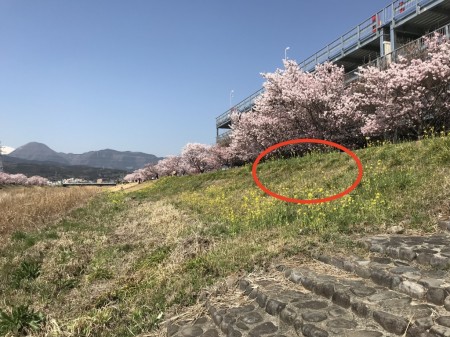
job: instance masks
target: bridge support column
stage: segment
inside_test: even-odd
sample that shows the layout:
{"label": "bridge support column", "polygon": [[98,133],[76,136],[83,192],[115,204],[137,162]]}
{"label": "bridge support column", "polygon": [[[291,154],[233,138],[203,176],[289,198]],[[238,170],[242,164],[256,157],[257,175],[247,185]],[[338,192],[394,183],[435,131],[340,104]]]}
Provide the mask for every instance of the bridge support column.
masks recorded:
{"label": "bridge support column", "polygon": [[389,36],[390,32],[384,27],[380,30],[380,54],[379,52],[380,57],[382,57],[386,55],[390,51],[386,51],[385,44],[387,41],[389,44]]}
{"label": "bridge support column", "polygon": [[[394,21],[393,21],[390,26],[390,46],[392,51],[394,51],[397,49],[396,42],[396,36],[395,25]],[[395,62],[396,58],[396,55],[393,55],[393,58],[395,59],[391,60]]]}

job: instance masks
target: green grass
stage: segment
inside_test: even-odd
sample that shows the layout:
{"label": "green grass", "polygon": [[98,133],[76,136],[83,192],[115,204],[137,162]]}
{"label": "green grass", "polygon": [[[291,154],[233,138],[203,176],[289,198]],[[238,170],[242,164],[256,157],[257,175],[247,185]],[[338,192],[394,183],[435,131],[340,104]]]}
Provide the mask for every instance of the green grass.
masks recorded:
{"label": "green grass", "polygon": [[[190,177],[164,178],[152,185],[146,190],[135,193],[138,197],[156,200],[169,197],[179,208],[195,212],[206,222],[216,225],[209,227],[211,232],[216,234],[233,235],[241,231],[263,228],[283,227],[283,231],[296,228],[317,233],[333,231],[346,234],[375,231],[381,226],[390,226],[402,221],[414,228],[426,231],[432,230],[443,202],[448,199],[450,192],[445,186],[449,187],[450,141],[449,137],[428,139],[418,142],[385,145],[380,147],[370,147],[356,152],[363,164],[364,175],[360,185],[351,194],[337,200],[326,203],[311,205],[290,204],[270,197],[256,187],[250,173],[250,165],[241,168]],[[305,199],[323,198],[343,191],[353,183],[357,175],[356,165],[347,154],[334,152],[330,154],[313,154],[306,157],[271,161],[258,166],[258,175],[263,184],[276,193],[294,198]]]}
{"label": "green grass", "polygon": [[41,312],[36,312],[27,306],[23,305],[13,306],[9,313],[4,311],[0,310],[0,334],[5,335],[9,333],[16,335],[26,335],[33,331],[39,330],[44,320],[44,316]]}
{"label": "green grass", "polygon": [[[256,187],[251,175],[251,165],[194,176],[164,178],[143,185],[141,190],[130,192],[103,193],[88,204],[39,230],[20,230],[11,235],[11,244],[0,250],[0,292],[2,296],[0,330],[3,334],[24,335],[32,329],[35,336],[65,335],[69,336],[133,336],[155,330],[168,314],[195,303],[201,290],[230,275],[248,272],[267,265],[276,258],[283,258],[298,254],[308,256],[314,252],[328,250],[357,250],[356,237],[383,232],[391,225],[401,224],[408,230],[430,232],[434,230],[438,215],[450,216],[450,136],[416,142],[375,146],[356,151],[364,167],[362,183],[350,194],[332,202],[310,205],[287,203],[268,196]],[[262,182],[273,191],[287,196],[306,199],[323,197],[338,193],[352,184],[357,174],[356,164],[344,153],[333,152],[325,154],[314,153],[305,157],[268,161],[258,166],[258,174]]]}

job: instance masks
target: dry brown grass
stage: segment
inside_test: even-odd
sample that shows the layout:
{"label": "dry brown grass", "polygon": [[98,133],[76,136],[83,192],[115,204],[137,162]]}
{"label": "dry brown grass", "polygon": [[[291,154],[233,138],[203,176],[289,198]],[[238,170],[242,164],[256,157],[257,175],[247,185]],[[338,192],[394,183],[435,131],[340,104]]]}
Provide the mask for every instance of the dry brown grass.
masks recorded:
{"label": "dry brown grass", "polygon": [[[84,222],[78,213],[64,218],[70,222],[79,223],[79,227],[55,226],[52,230],[57,234],[50,239],[42,235],[32,247],[12,258],[11,263],[16,266],[24,259],[41,259],[39,277],[19,289],[7,289],[9,299],[15,303],[33,303],[33,308],[46,314],[47,320],[41,331],[37,332],[32,336],[96,336],[119,317],[134,330],[134,316],[144,309],[152,306],[151,298],[157,298],[161,289],[156,285],[166,283],[171,280],[180,278],[183,263],[190,259],[211,249],[214,245],[214,239],[199,235],[199,229],[205,226],[165,201],[141,201],[124,197],[121,211],[114,211],[109,219],[105,219],[103,208],[112,208],[120,198],[116,193],[106,196],[110,203],[100,203],[89,211],[98,213],[95,218],[105,223],[84,228]],[[167,256],[156,261],[152,258],[158,250],[165,247],[170,247],[168,251],[161,249]],[[156,313],[163,319],[163,310],[158,308]],[[77,282],[73,288],[67,286],[71,280]],[[93,221],[89,212],[89,225]],[[5,260],[0,260],[0,267]],[[150,320],[147,316],[141,319]],[[120,330],[119,326],[113,328]],[[164,329],[159,330],[162,334]]]}
{"label": "dry brown grass", "polygon": [[128,193],[138,191],[147,187],[151,184],[155,182],[153,181],[147,181],[143,183],[136,183],[136,182],[124,184],[119,184],[113,187],[110,187],[108,190],[112,192],[118,192],[122,191],[126,193]]}
{"label": "dry brown grass", "polygon": [[68,188],[52,187],[8,187],[0,190],[0,236],[4,238],[8,236],[15,231],[22,230],[33,230],[38,229],[49,222],[58,219],[72,209],[80,206],[86,202],[89,198],[98,193],[101,189],[94,187],[72,187]]}

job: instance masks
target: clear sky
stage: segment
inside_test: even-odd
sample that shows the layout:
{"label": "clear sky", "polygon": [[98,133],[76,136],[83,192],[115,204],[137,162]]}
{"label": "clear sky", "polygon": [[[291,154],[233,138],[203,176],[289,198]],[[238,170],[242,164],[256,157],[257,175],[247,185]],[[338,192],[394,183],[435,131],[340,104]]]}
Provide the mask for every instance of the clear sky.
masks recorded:
{"label": "clear sky", "polygon": [[32,141],[45,143],[56,151],[77,153],[108,148],[119,150],[141,151],[162,156],[179,153],[182,147],[189,142],[213,144],[215,140],[215,117],[228,109],[230,104],[230,91],[235,90],[231,103],[236,104],[262,86],[261,72],[272,72],[281,67],[285,49],[289,46],[288,57],[300,62],[389,4],[390,0],[312,0],[65,0],[0,0],[0,139],[3,145],[18,147]]}

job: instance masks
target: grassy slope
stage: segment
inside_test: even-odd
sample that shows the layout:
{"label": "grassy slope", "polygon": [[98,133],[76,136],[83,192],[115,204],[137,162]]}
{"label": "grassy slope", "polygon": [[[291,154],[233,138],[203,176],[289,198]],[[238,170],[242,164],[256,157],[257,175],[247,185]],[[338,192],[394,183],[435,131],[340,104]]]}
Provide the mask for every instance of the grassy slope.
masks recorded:
{"label": "grassy slope", "polygon": [[[329,203],[314,205],[287,204],[266,195],[253,184],[250,166],[189,177],[164,178],[144,185],[138,191],[105,193],[87,206],[69,214],[66,218],[39,231],[32,230],[13,233],[9,247],[0,251],[0,297],[5,299],[0,308],[12,316],[11,311],[21,304],[30,305],[29,312],[41,312],[47,317],[34,335],[85,336],[132,336],[154,330],[164,318],[163,312],[175,313],[182,307],[194,303],[201,289],[230,274],[238,274],[262,267],[273,259],[299,253],[310,254],[312,250],[341,249],[355,249],[354,238],[362,234],[383,232],[389,226],[401,223],[409,231],[433,231],[438,216],[450,216],[450,137],[429,139],[419,142],[371,147],[357,152],[364,166],[364,177],[359,187],[348,196]],[[357,175],[356,165],[343,153],[330,153],[265,163],[259,169],[260,179],[276,192],[299,198],[318,198],[335,193],[348,187]],[[26,323],[33,315],[17,320],[23,323],[16,331],[32,330]],[[0,320],[0,332],[14,330],[9,323]]]}

